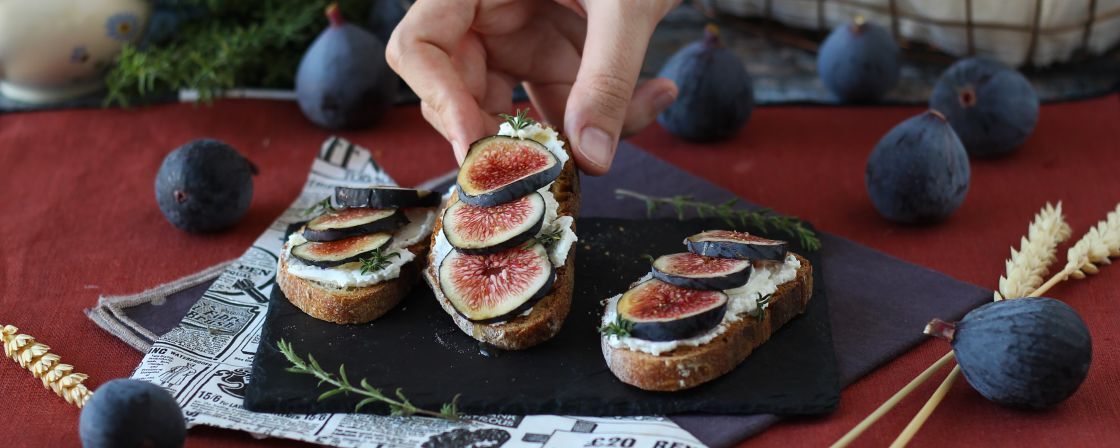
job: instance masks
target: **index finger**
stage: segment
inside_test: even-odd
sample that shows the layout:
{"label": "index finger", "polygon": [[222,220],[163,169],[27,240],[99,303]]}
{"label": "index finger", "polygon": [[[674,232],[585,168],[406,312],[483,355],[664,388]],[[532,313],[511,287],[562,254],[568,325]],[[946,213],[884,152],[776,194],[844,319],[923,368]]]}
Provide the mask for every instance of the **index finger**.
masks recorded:
{"label": "index finger", "polygon": [[485,113],[471,94],[454,66],[451,55],[468,32],[474,20],[479,0],[423,0],[414,4],[393,33],[387,45],[386,58],[388,63],[412,89],[433,113],[431,118],[438,121],[435,125],[451,143],[460,161],[464,155],[470,143],[485,135],[486,128],[482,119]]}

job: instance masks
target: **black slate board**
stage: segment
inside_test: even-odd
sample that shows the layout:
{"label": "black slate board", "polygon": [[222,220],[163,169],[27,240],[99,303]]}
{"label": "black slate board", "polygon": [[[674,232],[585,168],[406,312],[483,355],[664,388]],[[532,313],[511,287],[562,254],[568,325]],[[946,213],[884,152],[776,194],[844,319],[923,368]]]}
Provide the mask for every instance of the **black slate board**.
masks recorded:
{"label": "black slate board", "polygon": [[[484,356],[477,342],[459,331],[439,306],[425,284],[417,286],[398,308],[368,325],[341,326],[313,319],[292,306],[277,287],[273,291],[244,404],[250,411],[286,413],[351,412],[359,397],[336,396],[320,403],[315,400],[321,391],[312,377],[285,372],[286,363],[275,342],[285,338],[301,355],[311,351],[322,365],[331,370],[343,362],[352,381],[365,377],[375,386],[387,389],[401,387],[416,406],[435,409],[458,393],[460,410],[469,414],[565,414],[595,416],[700,413],[731,414],[770,413],[793,415],[821,414],[833,410],[839,402],[839,386],[819,256],[796,249],[814,263],[814,296],[805,314],[789,323],[734,371],[710,383],[685,391],[670,393],[645,392],[618,381],[605,366],[599,346],[598,327],[602,299],[624,291],[628,284],[649,271],[647,256],[683,251],[682,238],[705,229],[726,227],[719,221],[704,220],[579,219],[575,291],[572,310],[562,330],[554,339],[529,350]],[[363,407],[363,412],[386,414],[384,405]]]}

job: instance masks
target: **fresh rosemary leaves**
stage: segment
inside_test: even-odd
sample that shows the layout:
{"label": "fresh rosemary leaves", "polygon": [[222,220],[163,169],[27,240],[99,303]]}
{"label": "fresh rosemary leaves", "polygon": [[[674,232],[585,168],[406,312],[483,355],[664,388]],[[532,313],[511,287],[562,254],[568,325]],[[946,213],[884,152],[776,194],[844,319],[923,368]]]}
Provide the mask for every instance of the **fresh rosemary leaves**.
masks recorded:
{"label": "fresh rosemary leaves", "polygon": [[762,295],[761,293],[756,293],[758,297],[755,299],[756,304],[756,308],[748,314],[760,321],[764,319],[766,312],[766,308],[773,294]]}
{"label": "fresh rosemary leaves", "polygon": [[544,232],[534,237],[535,241],[543,246],[550,247],[561,239],[563,235],[563,228],[550,232]]}
{"label": "fresh rosemary leaves", "polygon": [[456,421],[464,420],[458,411],[457,406],[458,395],[449,403],[445,403],[438,412],[418,408],[409,401],[400,388],[395,390],[395,398],[384,394],[380,389],[371,386],[365,379],[361,379],[358,386],[354,386],[346,375],[344,365],[340,365],[337,375],[324,370],[309,352],[306,361],[296,354],[290,343],[282,339],[277,342],[278,347],[292,366],[285,369],[291,373],[312,375],[319,380],[319,385],[328,384],[334,387],[319,395],[318,400],[324,400],[337,395],[353,393],[366,397],[356,405],[355,412],[367,405],[377,402],[386,403],[389,407],[391,415],[399,416],[422,415]]}
{"label": "fresh rosemary leaves", "polygon": [[633,329],[634,323],[631,321],[624,319],[619,315],[614,322],[602,326],[599,329],[600,334],[607,336],[613,335],[620,337],[626,337],[630,335],[630,331]]}
{"label": "fresh rosemary leaves", "polygon": [[516,116],[512,116],[508,114],[499,114],[500,117],[510,124],[511,128],[515,131],[520,130],[528,126],[536,123],[535,121],[527,116],[529,109],[527,108],[523,110],[519,109],[516,112]]}
{"label": "fresh rosemary leaves", "polygon": [[336,210],[333,205],[332,198],[328,196],[309,207],[303,211],[303,216],[311,216]]}
{"label": "fresh rosemary leaves", "polygon": [[362,275],[371,272],[376,272],[391,264],[391,258],[395,257],[399,258],[401,253],[397,252],[384,253],[379,249],[374,249],[370,254],[370,256],[365,258],[358,258],[361,265],[360,271]]}
{"label": "fresh rosemary leaves", "polygon": [[820,241],[815,232],[811,230],[798,218],[778,215],[767,209],[752,210],[736,209],[737,199],[733,198],[722,203],[714,204],[694,200],[692,196],[682,195],[667,197],[655,197],[624,189],[616,189],[615,194],[619,197],[629,197],[643,201],[647,208],[647,215],[652,216],[661,207],[667,205],[674,209],[679,219],[685,219],[687,209],[693,209],[699,218],[716,217],[721,218],[731,227],[739,226],[750,227],[762,232],[773,230],[795,238],[804,249],[814,252],[820,248]]}

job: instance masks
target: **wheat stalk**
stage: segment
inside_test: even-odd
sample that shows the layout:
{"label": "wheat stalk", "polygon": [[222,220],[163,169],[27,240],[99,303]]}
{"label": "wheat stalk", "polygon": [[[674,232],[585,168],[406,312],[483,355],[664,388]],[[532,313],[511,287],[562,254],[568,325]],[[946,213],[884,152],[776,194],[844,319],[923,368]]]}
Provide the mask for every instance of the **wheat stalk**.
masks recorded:
{"label": "wheat stalk", "polygon": [[1057,207],[1047,203],[1035,216],[1028,228],[1027,234],[1021,238],[1020,249],[1011,248],[1011,257],[1005,261],[1006,275],[999,278],[999,290],[994,293],[994,300],[998,301],[1007,298],[1016,298],[1025,296],[1043,284],[1045,277],[1049,272],[1049,266],[1057,260],[1057,246],[1071,236],[1072,231],[1062,213],[1062,203],[1058,202]]}
{"label": "wheat stalk", "polygon": [[81,383],[89,377],[85,374],[73,372],[73,366],[61,363],[59,356],[50,352],[50,347],[37,341],[30,335],[18,333],[18,328],[10,325],[4,325],[0,331],[0,340],[3,344],[5,356],[10,358],[32,373],[37,378],[41,379],[44,387],[53,391],[68,402],[80,408],[84,406],[94,393]]}
{"label": "wheat stalk", "polygon": [[[1084,278],[1086,274],[1095,274],[1099,270],[1097,265],[1110,263],[1109,258],[1120,256],[1120,204],[1067,251],[1067,265],[1043,284],[1042,279],[1056,259],[1056,247],[1071,236],[1072,230],[1064,220],[1060,201],[1056,207],[1048,203],[1035,216],[1028,229],[1028,234],[1021,239],[1020,250],[1011,249],[1012,257],[1005,262],[1007,273],[999,281],[1000,290],[993,295],[995,300],[1045,294],[1054,285],[1071,277]],[[900,390],[834,444],[833,448],[846,446],[873,424],[954,357],[951,351]],[[937,390],[894,442],[891,446],[905,446],[912,438],[940,403],[960,372],[960,366],[956,365]]]}
{"label": "wheat stalk", "polygon": [[[1117,207],[1081,237],[1067,252],[1067,263],[1064,268],[1042,284],[1026,295],[1036,297],[1044,294],[1055,285],[1072,277],[1078,279],[1100,272],[1098,265],[1111,263],[1110,257],[1120,257],[1120,203]],[[904,430],[892,444],[892,448],[905,446],[914,436],[941,401],[960,372],[960,366],[956,365],[943,381],[936,392],[926,403],[919,414],[914,417]]]}

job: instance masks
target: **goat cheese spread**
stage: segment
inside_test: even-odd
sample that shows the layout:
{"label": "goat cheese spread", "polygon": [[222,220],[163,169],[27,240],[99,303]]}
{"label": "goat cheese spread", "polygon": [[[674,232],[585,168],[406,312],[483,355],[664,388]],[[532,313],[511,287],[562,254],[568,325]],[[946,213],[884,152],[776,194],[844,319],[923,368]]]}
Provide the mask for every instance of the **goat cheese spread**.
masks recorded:
{"label": "goat cheese spread", "polygon": [[[713,340],[727,330],[731,324],[755,312],[758,307],[757,301],[759,297],[774,293],[780,285],[795,279],[801,263],[791,252],[782,263],[756,263],[747,282],[739,287],[722,291],[729,296],[728,308],[722,322],[717,326],[705,333],[691,338],[671,341],[651,341],[629,337],[620,337],[616,335],[606,336],[608,345],[615,348],[621,348],[648,353],[656,356],[683,346],[690,347],[700,346]],[[608,299],[602,321],[603,326],[615,322],[617,318],[617,302],[621,298],[620,294]],[[648,274],[639,281],[643,281],[653,278]]]}
{"label": "goat cheese spread", "polygon": [[354,262],[327,268],[312,266],[290,256],[292,247],[307,242],[300,232],[294,232],[289,236],[283,255],[288,264],[288,273],[296,277],[325,284],[339,288],[368,286],[399,277],[401,267],[415,259],[415,255],[406,248],[421,241],[431,233],[435,217],[435,211],[431,209],[406,209],[405,213],[410,222],[397,231],[387,250],[387,253],[399,253],[398,257],[389,258],[390,263],[377,271],[361,273],[361,263]]}

